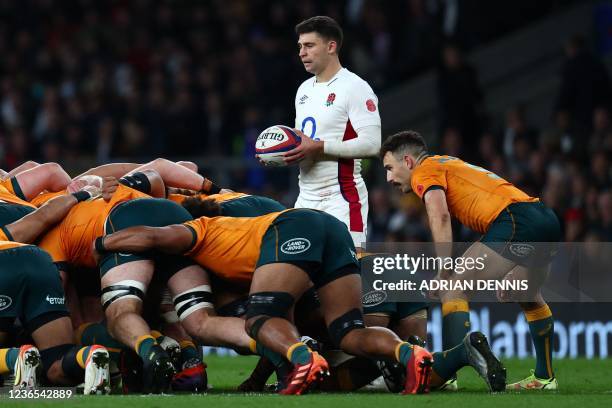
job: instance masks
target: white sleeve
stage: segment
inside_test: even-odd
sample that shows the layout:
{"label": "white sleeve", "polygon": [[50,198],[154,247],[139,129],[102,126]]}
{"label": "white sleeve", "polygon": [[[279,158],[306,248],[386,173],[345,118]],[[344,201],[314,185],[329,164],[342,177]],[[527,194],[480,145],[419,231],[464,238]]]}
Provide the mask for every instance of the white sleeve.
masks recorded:
{"label": "white sleeve", "polygon": [[362,128],[368,126],[376,126],[381,127],[381,121],[378,106],[378,99],[371,87],[364,81],[360,80],[353,83],[350,88],[347,104],[348,117],[351,123],[353,128],[357,131]]}
{"label": "white sleeve", "polygon": [[324,153],[327,155],[343,158],[364,158],[378,155],[381,145],[381,129],[380,125],[377,126],[373,125],[360,128],[361,129],[356,130],[357,136],[356,138],[345,141],[324,141]]}

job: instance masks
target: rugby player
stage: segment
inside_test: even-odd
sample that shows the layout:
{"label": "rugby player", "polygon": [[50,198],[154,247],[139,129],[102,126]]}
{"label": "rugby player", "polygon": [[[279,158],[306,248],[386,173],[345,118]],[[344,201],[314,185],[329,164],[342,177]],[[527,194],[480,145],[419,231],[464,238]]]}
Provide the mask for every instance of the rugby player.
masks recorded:
{"label": "rugby player", "polygon": [[[560,238],[560,225],[554,213],[536,198],[531,197],[500,177],[482,168],[467,163],[455,157],[430,155],[424,140],[416,131],[403,131],[390,137],[384,142],[380,152],[389,182],[405,193],[413,191],[424,201],[434,243],[452,243],[451,215],[455,217],[464,225],[483,235],[479,242],[475,243],[463,254],[463,258],[484,259],[485,267],[483,271],[471,270],[461,275],[442,270],[437,277],[454,280],[467,279],[505,279],[513,275],[527,276],[531,285],[545,278],[552,251],[549,245],[544,251],[537,251],[533,245],[525,246],[531,251],[517,251],[513,250],[518,243],[533,242],[557,242]],[[537,294],[532,298],[519,301],[528,323],[536,354],[536,366],[532,375],[516,383],[507,385],[510,390],[556,390],[558,386],[552,366],[552,342],[554,331],[554,322],[550,308],[542,297],[536,284]],[[442,303],[444,348],[458,344],[469,330],[469,294],[462,291],[444,291],[439,294]],[[439,250],[438,256],[451,256],[451,248],[447,246]]]}
{"label": "rugby player", "polygon": [[[169,200],[152,198],[145,193],[157,192],[161,196],[165,195],[165,188],[159,175],[150,169],[123,178],[109,202],[99,199],[77,205],[59,225],[45,235],[39,245],[48,250],[56,262],[87,268],[99,267],[100,272],[103,304],[110,334],[119,341],[133,348],[143,360],[143,384],[145,392],[162,392],[168,388],[174,371],[168,355],[160,348],[147,323],[141,316],[142,300],[153,277],[168,283],[179,318],[189,334],[208,345],[227,346],[248,351],[250,340],[244,331],[244,323],[240,319],[222,320],[207,314],[211,306],[210,282],[202,268],[181,257],[158,257],[153,254],[109,253],[97,260],[92,257],[92,244],[95,237],[131,226],[138,225],[160,226],[188,221],[193,219],[184,208]],[[138,191],[130,187],[137,187],[143,191]],[[154,275],[155,264],[159,268]]]}
{"label": "rugby player", "polygon": [[287,318],[294,303],[313,284],[317,289],[330,336],[336,346],[351,354],[384,357],[400,361],[407,371],[405,393],[428,392],[432,358],[425,349],[400,341],[396,335],[384,328],[365,328],[361,312],[361,283],[354,245],[345,225],[335,218],[325,213],[306,209],[295,209],[254,218],[202,217],[187,223],[159,228],[135,227],[96,239],[96,247],[103,251],[139,251],[158,250],[168,253],[188,255],[218,278],[240,285],[250,287],[250,292],[246,315],[246,328],[250,336],[273,353],[284,355],[294,366],[283,394],[302,394],[328,370],[328,364],[320,355],[298,341],[299,336],[294,326]]}
{"label": "rugby player", "polygon": [[300,169],[299,184],[300,192],[294,207],[318,209],[334,216],[347,225],[355,246],[359,249],[366,240],[368,209],[368,195],[366,186],[361,174],[361,158],[376,156],[381,145],[381,124],[378,108],[378,100],[368,83],[342,66],[339,59],[343,38],[342,29],[335,20],[326,16],[316,16],[296,24],[295,30],[298,37],[299,57],[306,71],[314,75],[302,83],[296,92],[295,105],[296,112],[295,127],[302,140],[299,146],[285,154],[285,160],[288,164],[299,162]]}
{"label": "rugby player", "polygon": [[3,302],[0,312],[0,328],[6,331],[10,330],[15,318],[19,318],[36,345],[24,345],[19,348],[0,349],[0,375],[12,371],[15,376],[15,387],[20,388],[32,388],[38,386],[37,371],[38,365],[42,362],[46,379],[53,384],[64,385],[77,385],[84,381],[84,394],[106,394],[110,392],[109,379],[109,353],[104,347],[97,345],[82,347],[75,346],[72,339],[72,326],[65,304],[65,298],[58,271],[48,254],[35,246],[0,240],[0,290]]}

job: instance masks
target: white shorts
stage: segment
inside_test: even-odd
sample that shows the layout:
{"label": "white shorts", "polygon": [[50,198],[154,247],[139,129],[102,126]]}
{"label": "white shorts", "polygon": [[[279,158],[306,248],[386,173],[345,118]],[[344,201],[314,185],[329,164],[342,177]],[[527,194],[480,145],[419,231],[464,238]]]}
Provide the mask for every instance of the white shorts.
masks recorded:
{"label": "white shorts", "polygon": [[367,233],[368,201],[368,193],[365,185],[356,187],[357,193],[356,197],[350,197],[351,201],[349,201],[339,192],[336,194],[328,196],[315,200],[304,199],[300,194],[297,199],[294,208],[309,208],[323,211],[334,216],[341,221],[346,224],[352,237],[355,247],[360,248],[364,247],[366,240]]}

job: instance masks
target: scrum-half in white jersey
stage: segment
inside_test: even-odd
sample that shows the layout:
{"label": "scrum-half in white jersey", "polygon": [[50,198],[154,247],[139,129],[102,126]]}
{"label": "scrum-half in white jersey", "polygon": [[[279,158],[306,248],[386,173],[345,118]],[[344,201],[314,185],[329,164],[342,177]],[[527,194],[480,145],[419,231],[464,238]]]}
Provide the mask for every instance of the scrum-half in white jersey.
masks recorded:
{"label": "scrum-half in white jersey", "polygon": [[[303,82],[297,91],[295,100],[296,116],[295,127],[316,140],[340,142],[357,138],[357,130],[367,126],[382,126],[378,109],[378,99],[367,82],[343,67],[328,83],[317,83],[315,75]],[[300,195],[297,202],[322,200],[334,196],[353,204],[365,201],[367,207],[367,191],[361,175],[361,160],[325,156],[315,161],[303,160],[300,164],[300,174],[299,179]],[[364,224],[368,221],[363,219]]]}

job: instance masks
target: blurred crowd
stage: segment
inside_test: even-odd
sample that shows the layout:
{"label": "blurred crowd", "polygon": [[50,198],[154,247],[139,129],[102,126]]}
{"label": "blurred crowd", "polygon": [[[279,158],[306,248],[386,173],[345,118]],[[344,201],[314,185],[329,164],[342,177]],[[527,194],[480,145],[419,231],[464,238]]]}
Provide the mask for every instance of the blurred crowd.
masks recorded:
{"label": "blurred crowd", "polygon": [[[458,155],[501,174],[553,207],[563,222],[567,240],[598,239],[612,241],[612,208],[610,186],[611,119],[609,78],[606,69],[579,39],[570,47],[551,127],[539,130],[529,124],[522,106],[510,109],[502,125],[486,117],[486,99],[478,83],[478,72],[463,61],[462,54],[576,1],[568,0],[502,0],[494,2],[483,0],[302,0],[298,2],[253,0],[167,1],[139,0],[96,1],[92,0],[0,0],[0,167],[8,170],[26,160],[57,161],[69,170],[117,160],[144,161],[159,156],[203,161],[212,156],[252,160],[254,140],[261,130],[272,123],[293,123],[295,89],[308,76],[299,62],[293,26],[312,15],[325,14],[336,18],[345,30],[346,41],[341,54],[342,63],[369,81],[377,93],[435,66],[438,70],[440,153]],[[421,204],[412,196],[389,195],[384,186],[371,186],[370,240],[428,240]],[[291,194],[266,182],[261,169],[233,172],[232,188],[271,194],[290,203]],[[457,234],[468,240],[467,232],[457,229]],[[382,171],[376,164],[369,171]]]}
{"label": "blurred crowd", "polygon": [[[568,41],[565,48],[566,59],[561,71],[561,82],[550,125],[540,130],[528,122],[524,106],[515,106],[507,111],[503,123],[498,125],[494,118],[487,117],[483,94],[478,84],[477,71],[463,60],[461,53],[455,46],[448,46],[443,50],[444,63],[438,72],[438,86],[441,138],[438,146],[431,149],[433,153],[455,156],[485,168],[505,178],[532,196],[537,197],[554,210],[561,222],[565,242],[593,241],[612,242],[612,99],[612,86],[608,70],[601,60],[592,54],[581,36],[575,36]],[[371,191],[369,240],[374,242],[389,241],[413,241],[430,240],[423,204],[414,194],[404,196],[388,194],[388,187],[377,187]],[[478,237],[474,233],[457,225],[454,231],[456,241],[470,241]],[[466,135],[480,135],[480,137],[463,137]]]}
{"label": "blurred crowd", "polygon": [[494,6],[483,0],[408,0],[391,2],[379,0],[303,0],[295,2],[261,0],[191,1],[116,0],[112,1],[78,0],[0,0],[0,166],[9,168],[26,159],[63,162],[68,165],[85,158],[99,163],[120,157],[150,158],[156,156],[247,155],[252,132],[273,123],[292,123],[294,94],[300,82],[307,77],[298,59],[294,25],[305,18],[318,14],[327,14],[337,19],[344,27],[347,39],[341,59],[380,91],[436,63],[441,42],[450,37],[466,48],[474,47],[571,1],[518,1],[525,6],[515,7],[516,1],[500,1]]}

